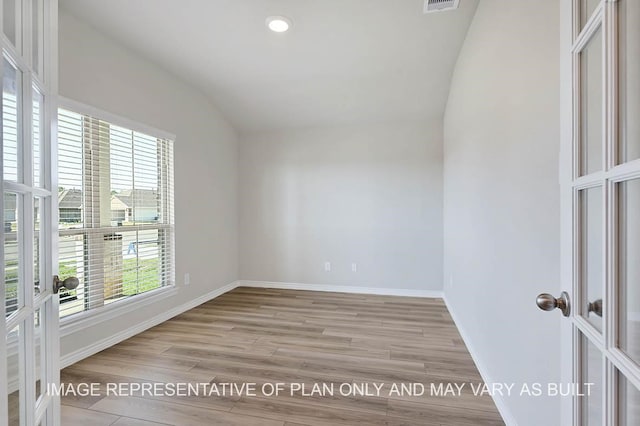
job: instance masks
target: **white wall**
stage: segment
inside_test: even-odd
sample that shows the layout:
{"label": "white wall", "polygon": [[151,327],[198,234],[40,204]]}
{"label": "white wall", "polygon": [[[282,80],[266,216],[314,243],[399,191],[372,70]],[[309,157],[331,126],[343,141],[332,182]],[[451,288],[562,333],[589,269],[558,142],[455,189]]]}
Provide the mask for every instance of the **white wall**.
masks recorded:
{"label": "white wall", "polygon": [[[541,292],[559,293],[561,286],[559,276],[559,184],[558,180],[559,124],[559,0],[539,2],[524,1],[482,0],[479,5],[455,69],[444,123],[444,218],[445,296],[487,379],[496,382],[558,382],[560,378],[560,312],[544,313],[535,306],[535,296]],[[559,425],[560,401],[554,398],[511,397],[502,401],[507,419],[521,426]]]}
{"label": "white wall", "polygon": [[[67,97],[172,133],[177,136],[174,147],[175,165],[176,280],[180,290],[177,296],[66,337],[61,342],[63,356],[125,329],[236,280],[238,275],[237,216],[237,137],[235,132],[215,108],[200,92],[132,52],[104,37],[62,9],[60,15],[60,95]],[[183,287],[183,276],[188,272],[191,276],[191,286]]]}
{"label": "white wall", "polygon": [[[400,123],[284,131],[276,133],[242,136],[240,148],[240,215],[240,279],[296,283],[354,286],[423,291],[442,289],[442,130],[441,119],[428,124]],[[331,262],[331,272],[324,272],[324,262]],[[351,263],[357,263],[357,272],[352,272]]]}

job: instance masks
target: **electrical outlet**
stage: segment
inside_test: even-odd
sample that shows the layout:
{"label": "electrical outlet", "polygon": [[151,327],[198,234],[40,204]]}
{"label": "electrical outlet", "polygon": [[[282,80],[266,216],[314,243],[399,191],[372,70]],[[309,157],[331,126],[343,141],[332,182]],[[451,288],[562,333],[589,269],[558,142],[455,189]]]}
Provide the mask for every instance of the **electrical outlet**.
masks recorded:
{"label": "electrical outlet", "polygon": [[190,285],[190,275],[189,273],[185,273],[184,276],[184,284],[185,286]]}
{"label": "electrical outlet", "polygon": [[357,272],[357,265],[356,263],[352,263],[351,268],[352,272]]}
{"label": "electrical outlet", "polygon": [[331,263],[329,262],[325,262],[324,266],[325,272],[330,272],[331,270]]}

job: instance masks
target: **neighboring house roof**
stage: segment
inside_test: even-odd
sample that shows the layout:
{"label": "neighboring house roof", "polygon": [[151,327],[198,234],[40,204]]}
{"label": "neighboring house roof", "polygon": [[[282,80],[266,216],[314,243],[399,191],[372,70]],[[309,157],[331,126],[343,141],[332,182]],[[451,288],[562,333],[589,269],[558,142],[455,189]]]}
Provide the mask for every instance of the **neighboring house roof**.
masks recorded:
{"label": "neighboring house roof", "polygon": [[[158,193],[154,190],[136,189],[134,190],[125,190],[119,193],[112,195],[111,200],[111,210],[122,210],[135,207],[138,209],[157,209],[158,205]],[[82,190],[76,189],[66,189],[59,193],[59,209],[82,209]]]}
{"label": "neighboring house roof", "polygon": [[82,190],[76,189],[66,189],[59,193],[58,200],[60,210],[61,209],[78,209],[78,210],[82,208]]}
{"label": "neighboring house roof", "polygon": [[153,190],[137,189],[132,190],[125,190],[112,196],[111,201],[111,210],[123,210],[127,208],[133,208],[134,206],[138,209],[157,209],[159,197],[157,191]]}

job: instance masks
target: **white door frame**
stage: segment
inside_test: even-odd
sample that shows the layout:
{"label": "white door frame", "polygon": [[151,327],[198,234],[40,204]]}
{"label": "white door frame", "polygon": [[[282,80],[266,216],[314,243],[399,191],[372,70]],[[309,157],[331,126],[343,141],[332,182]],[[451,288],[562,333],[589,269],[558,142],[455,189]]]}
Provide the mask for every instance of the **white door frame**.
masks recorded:
{"label": "white door frame", "polygon": [[[18,241],[18,298],[16,309],[7,319],[5,301],[5,231],[0,232],[0,314],[4,315],[0,327],[0,426],[7,424],[9,415],[8,394],[19,389],[19,407],[20,425],[60,425],[60,398],[47,392],[50,384],[59,384],[59,310],[58,297],[53,291],[53,277],[57,268],[57,170],[57,80],[58,4],[57,0],[0,0],[0,18],[8,1],[15,5],[15,47],[1,28],[5,20],[0,19],[0,46],[3,55],[14,66],[21,77],[16,89],[21,101],[18,105],[17,166],[20,170],[16,181],[4,179],[3,161],[0,161],[0,193],[15,193],[20,209],[16,218],[20,227],[14,232]],[[39,121],[39,183],[34,180],[34,150],[32,129],[34,96],[41,93]],[[34,232],[34,207],[39,198],[40,234]],[[16,325],[20,327],[20,335],[10,334]],[[40,381],[40,392],[36,399],[36,381]],[[0,208],[4,211],[4,196],[0,196]],[[33,247],[39,247],[36,263]],[[34,285],[36,281],[40,284],[37,293]],[[18,364],[8,366],[8,359]],[[0,74],[4,75],[4,67],[0,65]],[[39,314],[36,327],[35,313]],[[4,153],[4,140],[0,152]],[[34,272],[34,264],[40,267]]]}
{"label": "white door frame", "polygon": [[[569,293],[572,306],[571,316],[562,321],[561,331],[562,343],[562,380],[566,383],[583,383],[588,380],[581,373],[580,360],[585,356],[578,336],[584,336],[602,355],[602,425],[617,425],[619,421],[619,377],[623,377],[640,389],[640,367],[618,347],[620,302],[618,269],[620,264],[618,249],[619,227],[617,184],[640,176],[640,160],[619,162],[620,137],[619,132],[619,90],[618,2],[614,0],[601,0],[586,24],[581,25],[579,10],[580,0],[563,0],[560,7],[561,27],[561,136],[560,163],[561,205],[561,288]],[[602,166],[599,172],[580,173],[580,141],[583,129],[581,89],[578,55],[599,27],[603,38],[602,51]],[[602,208],[602,296],[604,301],[601,333],[587,321],[586,294],[585,284],[581,277],[585,260],[580,258],[583,229],[578,227],[580,212],[577,193],[588,187],[601,187],[603,195],[600,204]],[[580,406],[584,398],[562,398],[561,425],[585,425],[585,415]]]}
{"label": "white door frame", "polygon": [[[571,183],[572,177],[572,161],[573,157],[572,144],[573,127],[572,112],[572,58],[571,54],[572,38],[572,1],[560,0],[560,100],[561,126],[559,164],[561,227],[561,248],[560,252],[561,268],[561,288],[557,289],[557,294],[563,291],[567,291],[572,302],[574,298],[572,284],[573,280],[572,259],[573,248],[572,244],[573,238],[573,200]],[[561,382],[566,383],[574,383],[573,364],[573,340],[572,325],[570,321],[563,318],[561,322]],[[573,425],[574,411],[572,398],[562,398],[561,403],[561,410],[560,425]]]}

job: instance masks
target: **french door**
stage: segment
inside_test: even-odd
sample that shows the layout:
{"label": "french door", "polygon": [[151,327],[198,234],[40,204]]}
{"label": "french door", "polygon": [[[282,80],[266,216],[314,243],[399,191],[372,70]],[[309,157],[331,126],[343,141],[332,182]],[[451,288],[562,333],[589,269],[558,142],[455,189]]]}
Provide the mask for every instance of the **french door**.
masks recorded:
{"label": "french door", "polygon": [[581,396],[567,397],[562,425],[640,425],[640,0],[563,0],[562,26],[566,35],[564,81],[570,81],[570,94],[564,103],[571,112],[565,115],[561,155],[561,175],[563,199],[563,280],[570,289],[571,311],[563,325],[565,377],[579,384]]}
{"label": "french door", "polygon": [[57,74],[57,0],[1,0],[0,34],[2,89],[1,115],[2,159],[0,170],[2,182],[0,203],[4,217],[0,248],[1,269],[0,312],[5,317],[0,326],[0,425],[56,425],[60,423],[60,401],[47,392],[51,385],[59,383],[58,295],[53,293],[54,257],[57,236],[56,213],[58,192],[53,159],[56,154],[55,141]]}

